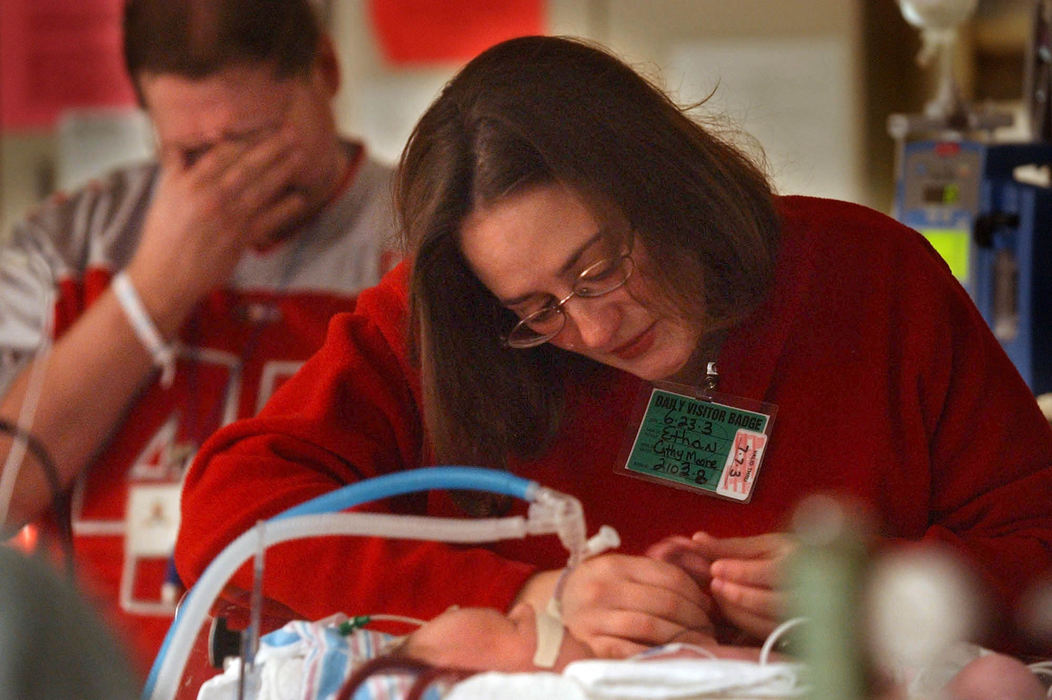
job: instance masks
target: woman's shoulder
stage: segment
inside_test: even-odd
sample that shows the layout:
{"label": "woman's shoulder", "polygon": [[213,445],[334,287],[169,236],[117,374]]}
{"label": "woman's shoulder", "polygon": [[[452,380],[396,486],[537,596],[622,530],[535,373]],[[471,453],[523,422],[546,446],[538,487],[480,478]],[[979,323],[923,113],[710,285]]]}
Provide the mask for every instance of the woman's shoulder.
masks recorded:
{"label": "woman's shoulder", "polygon": [[329,328],[329,337],[322,351],[336,354],[328,359],[341,358],[340,363],[349,361],[352,356],[383,354],[391,352],[402,362],[407,362],[409,318],[408,285],[409,277],[409,266],[404,262],[400,262],[380,279],[377,284],[362,291],[357,298],[353,311],[340,314],[333,318]]}
{"label": "woman's shoulder", "polygon": [[401,261],[383,276],[377,285],[361,291],[356,304],[356,312],[369,316],[377,316],[381,318],[400,318],[406,315],[408,308],[408,287],[410,266],[406,261]]}
{"label": "woman's shoulder", "polygon": [[782,224],[782,244],[785,249],[801,251],[814,258],[827,258],[818,264],[846,267],[857,266],[872,268],[888,265],[911,267],[915,265],[947,268],[945,263],[924,236],[885,213],[865,205],[848,201],[806,196],[778,196],[776,204]]}
{"label": "woman's shoulder", "polygon": [[776,206],[785,227],[807,227],[814,228],[824,226],[840,230],[863,227],[871,230],[875,227],[882,231],[907,232],[911,230],[887,214],[864,204],[843,200],[801,195],[783,195],[776,198]]}

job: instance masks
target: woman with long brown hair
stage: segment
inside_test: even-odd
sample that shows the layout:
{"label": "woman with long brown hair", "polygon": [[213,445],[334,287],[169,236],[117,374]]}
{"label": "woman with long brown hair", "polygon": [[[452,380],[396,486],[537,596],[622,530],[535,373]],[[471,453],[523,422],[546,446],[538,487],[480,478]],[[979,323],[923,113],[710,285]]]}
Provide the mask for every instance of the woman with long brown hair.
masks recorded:
{"label": "woman with long brown hair", "polygon": [[[972,566],[1004,612],[1051,567],[1052,434],[1025,385],[948,268],[921,236],[879,213],[847,202],[776,195],[760,167],[718,125],[701,123],[620,60],[595,45],[562,37],[524,37],[499,44],[468,63],[423,115],[403,153],[396,192],[408,262],[360,298],[356,312],[334,321],[325,347],[277,393],[258,418],[231,425],[203,448],[186,481],[177,561],[191,582],[226,543],[259,520],[319,494],[372,476],[439,463],[502,468],[580,498],[590,522],[618,529],[623,546],[566,572],[560,543],[530,540],[473,548],[368,539],[330,539],[279,548],[268,556],[267,593],[311,619],[339,610],[367,608],[431,618],[452,604],[508,608],[521,601],[540,609],[555,595],[567,628],[601,656],[623,656],[691,630],[716,630],[719,640],[754,643],[772,630],[787,609],[780,566],[796,545],[786,529],[797,502],[816,491],[852,498],[869,511],[882,541],[937,541],[954,547]],[[502,512],[512,505],[481,493],[437,491],[374,505],[398,513],[477,516]]]}

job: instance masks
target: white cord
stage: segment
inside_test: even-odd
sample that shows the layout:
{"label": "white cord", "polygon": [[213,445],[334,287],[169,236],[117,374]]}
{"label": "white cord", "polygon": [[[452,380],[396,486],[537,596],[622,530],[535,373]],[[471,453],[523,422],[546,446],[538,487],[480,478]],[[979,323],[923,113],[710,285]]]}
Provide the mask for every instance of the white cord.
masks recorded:
{"label": "white cord", "polygon": [[409,624],[421,627],[427,623],[427,621],[419,618],[392,614],[373,614],[364,616],[369,618],[370,620],[383,621],[391,621]]}
{"label": "white cord", "polygon": [[[36,409],[42,392],[47,363],[53,343],[54,323],[54,282],[52,271],[39,252],[35,255],[30,255],[27,259],[30,265],[37,264],[45,272],[40,301],[42,312],[41,317],[40,344],[35,354],[30,367],[26,389],[18,419],[18,426],[31,435]],[[0,529],[6,523],[17,477],[22,465],[27,447],[27,441],[15,438],[0,473]]]}
{"label": "white cord", "polygon": [[[1028,667],[1034,674],[1040,677],[1052,678],[1052,661],[1042,661],[1029,664]],[[1052,698],[1052,685],[1049,685],[1046,694],[1046,698]]]}
{"label": "white cord", "polygon": [[112,278],[111,287],[137,337],[152,357],[154,364],[162,369],[161,382],[165,388],[170,387],[174,378],[176,357],[175,346],[165,341],[143,305],[140,297],[126,272],[122,270]]}
{"label": "white cord", "polygon": [[758,661],[760,665],[765,665],[768,661],[769,655],[774,646],[784,633],[790,629],[809,620],[804,617],[796,617],[788,620],[777,627],[769,634],[762,647]]}
{"label": "white cord", "polygon": [[[677,652],[681,650],[690,650],[707,659],[716,660],[719,658],[714,651],[701,645],[683,642],[668,642],[656,647],[652,647],[636,654],[625,659],[627,661],[646,661],[650,659],[657,653],[664,654],[670,652]],[[682,632],[688,632],[693,630],[686,629]]]}

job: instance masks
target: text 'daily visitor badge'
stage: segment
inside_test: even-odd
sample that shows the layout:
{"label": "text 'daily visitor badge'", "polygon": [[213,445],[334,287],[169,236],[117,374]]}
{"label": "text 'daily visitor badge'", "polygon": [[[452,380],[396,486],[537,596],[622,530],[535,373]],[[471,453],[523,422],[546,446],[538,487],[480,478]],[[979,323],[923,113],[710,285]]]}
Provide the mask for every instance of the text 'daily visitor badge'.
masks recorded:
{"label": "text 'daily visitor badge'", "polygon": [[690,387],[659,383],[641,397],[636,413],[640,417],[638,427],[633,428],[634,436],[627,436],[619,465],[614,471],[667,485],[743,502],[749,502],[761,467],[776,409],[774,405]]}

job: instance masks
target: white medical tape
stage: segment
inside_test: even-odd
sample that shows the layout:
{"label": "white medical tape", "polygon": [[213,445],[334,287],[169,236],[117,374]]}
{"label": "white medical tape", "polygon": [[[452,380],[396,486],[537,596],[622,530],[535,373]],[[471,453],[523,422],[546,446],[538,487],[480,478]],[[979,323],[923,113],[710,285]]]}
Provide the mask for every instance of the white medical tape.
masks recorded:
{"label": "white medical tape", "polygon": [[533,661],[534,665],[540,668],[552,668],[557,659],[565,633],[565,628],[562,622],[558,603],[554,597],[548,601],[547,609],[535,611],[535,618],[537,637],[537,645]]}

